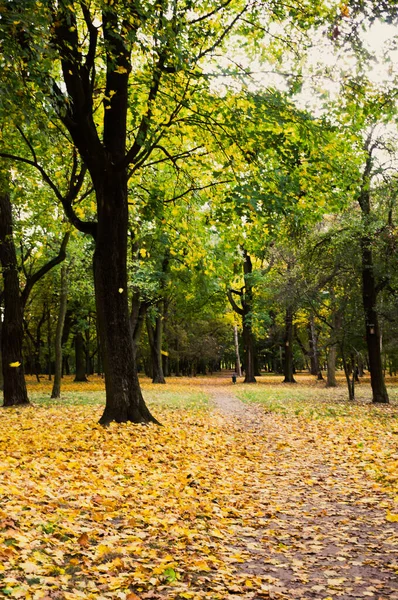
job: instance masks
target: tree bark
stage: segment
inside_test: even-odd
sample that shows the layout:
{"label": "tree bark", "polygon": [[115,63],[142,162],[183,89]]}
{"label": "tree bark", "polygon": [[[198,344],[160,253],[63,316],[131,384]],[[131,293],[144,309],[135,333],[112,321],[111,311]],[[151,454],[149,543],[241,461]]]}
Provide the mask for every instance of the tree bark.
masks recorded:
{"label": "tree bark", "polygon": [[148,315],[146,321],[147,325],[148,339],[150,348],[152,368],[152,383],[165,384],[166,382],[164,377],[162,356],[161,352],[162,342],[162,315],[158,314],[155,320],[155,325],[154,327]]}
{"label": "tree bark", "polygon": [[[345,376],[348,390],[349,398],[350,402],[355,400],[355,378],[354,374],[355,370],[355,364],[353,367],[352,371],[350,371],[350,368],[347,362],[346,357],[343,346],[341,346],[341,352]],[[352,379],[349,378],[352,373]]]}
{"label": "tree bark", "polygon": [[147,107],[137,129],[136,139],[128,151],[126,147],[129,74],[132,68],[131,41],[140,24],[140,13],[133,12],[136,18],[129,23],[128,33],[115,5],[104,3],[102,12],[103,62],[105,73],[104,107],[101,138],[96,128],[93,92],[96,73],[95,64],[98,47],[98,31],[87,3],[81,3],[89,46],[84,58],[79,47],[78,29],[80,25],[72,4],[58,3],[54,21],[52,44],[61,62],[63,76],[68,98],[66,103],[64,91],[55,86],[54,101],[62,105],[60,117],[71,136],[84,166],[89,171],[96,195],[97,222],[84,222],[76,215],[69,197],[61,199],[66,215],[76,228],[91,235],[95,241],[93,264],[95,293],[98,327],[105,376],[106,404],[100,423],[106,425],[112,421],[157,422],[146,406],[140,388],[131,332],[127,287],[128,189],[129,165],[137,160],[137,155],[146,153],[145,144],[151,116],[151,105],[157,94],[165,56],[160,57],[154,69]]}
{"label": "tree bark", "polygon": [[78,331],[75,336],[75,361],[76,371],[74,381],[77,382],[87,382],[86,371],[86,359],[84,347],[84,340],[82,332]]}
{"label": "tree bark", "polygon": [[319,372],[319,362],[318,345],[317,334],[315,328],[314,317],[315,316],[311,315],[307,327],[308,333],[309,347],[310,365],[311,363],[310,371],[312,375],[318,376]]}
{"label": "tree bark", "polygon": [[284,351],[284,383],[296,383],[293,374],[293,313],[292,308],[288,307],[285,314],[285,328]]}
{"label": "tree bark", "polygon": [[62,354],[62,344],[63,332],[67,308],[68,285],[67,278],[67,267],[64,262],[61,268],[60,299],[58,318],[56,327],[55,344],[55,367],[53,387],[52,389],[51,398],[60,398],[61,394],[62,362],[63,357]]}
{"label": "tree bark", "polygon": [[10,197],[8,192],[4,188],[8,184],[6,176],[0,174],[2,185],[0,191],[0,261],[3,270],[4,296],[4,318],[2,330],[2,350],[4,385],[4,407],[29,404],[24,374],[22,353],[23,333],[23,312],[20,291],[15,248],[13,238],[12,213]]}
{"label": "tree bark", "polygon": [[2,391],[4,387],[3,369],[2,356],[2,349],[1,351],[2,341],[1,343],[2,335],[3,315],[1,307],[0,308],[0,391]]}
{"label": "tree bark", "polygon": [[50,307],[48,304],[47,309],[47,362],[48,380],[51,381],[52,379],[52,347],[51,324],[51,314]]}
{"label": "tree bark", "polygon": [[[339,336],[341,328],[342,314],[336,309],[334,309],[332,319],[332,332],[329,341],[329,348],[327,356],[327,380],[326,387],[337,387],[336,374],[336,362]],[[333,306],[335,299],[334,291],[332,288],[331,292],[332,306]]]}
{"label": "tree bark", "polygon": [[130,320],[131,332],[133,344],[134,355],[136,358],[139,343],[149,303],[141,300],[139,291],[135,290],[132,296],[131,307]]}
{"label": "tree bark", "polygon": [[128,221],[127,186],[127,172],[123,170],[119,172],[108,173],[107,179],[102,182],[103,192],[97,185],[98,223],[96,237],[96,247],[94,255],[94,277],[98,327],[102,352],[105,377],[106,405],[100,423],[106,425],[112,421],[121,422],[130,421],[138,423],[143,422],[157,422],[146,406],[140,388],[131,331],[127,289],[127,243]]}
{"label": "tree bark", "polygon": [[241,363],[239,349],[238,333],[238,329],[236,325],[234,327],[234,335],[235,355],[235,372],[238,374],[236,375],[240,377],[242,376],[241,367]]}
{"label": "tree bark", "polygon": [[[369,367],[373,397],[372,401],[375,403],[389,403],[389,399],[384,381],[382,360],[380,338],[380,331],[377,310],[377,288],[374,270],[372,247],[372,239],[366,232],[360,239],[362,270],[362,295],[365,318],[366,338],[369,360]],[[365,231],[369,226],[369,220],[371,213],[371,206],[370,187],[373,164],[372,151],[373,147],[369,147],[370,143],[370,138],[366,144],[367,156],[366,163],[363,174],[360,193],[358,197],[358,201],[362,212],[362,218]]]}
{"label": "tree bark", "polygon": [[382,360],[380,345],[380,335],[378,314],[376,308],[377,296],[376,285],[374,275],[372,251],[370,247],[370,241],[364,238],[361,241],[362,263],[362,293],[365,316],[366,338],[369,360],[369,367],[373,397],[372,401],[375,403],[389,403],[389,399],[384,380]]}
{"label": "tree bark", "polygon": [[336,376],[336,362],[337,348],[335,343],[330,345],[327,355],[327,380],[326,387],[337,387]]}
{"label": "tree bark", "polygon": [[[243,266],[245,286],[240,290],[227,290],[228,298],[234,311],[241,315],[242,319],[242,336],[244,355],[244,362],[245,376],[244,383],[256,383],[255,372],[255,351],[256,353],[255,341],[252,329],[252,320],[253,288],[250,279],[252,272],[252,263],[249,255],[245,249],[243,252],[244,258]],[[238,306],[232,294],[240,296],[241,307]]]}

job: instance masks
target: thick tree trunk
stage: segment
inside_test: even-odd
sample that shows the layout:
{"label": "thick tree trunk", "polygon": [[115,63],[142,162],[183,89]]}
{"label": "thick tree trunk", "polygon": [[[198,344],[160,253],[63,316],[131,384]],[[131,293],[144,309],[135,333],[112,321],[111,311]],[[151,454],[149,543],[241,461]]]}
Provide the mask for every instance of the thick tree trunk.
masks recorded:
{"label": "thick tree trunk", "polygon": [[145,422],[157,422],[146,406],[140,388],[131,332],[127,287],[127,240],[128,218],[127,189],[127,175],[125,171],[121,171],[106,179],[103,191],[97,188],[98,222],[96,237],[96,247],[94,255],[94,279],[98,326],[104,366],[106,395],[106,406],[99,423],[106,425],[113,421],[120,422],[131,421],[136,423]]}
{"label": "thick tree trunk", "polygon": [[164,377],[162,356],[161,352],[162,342],[162,315],[157,315],[155,322],[155,326],[153,326],[148,315],[147,318],[147,325],[148,339],[150,348],[152,368],[152,383],[165,384],[166,382]]}
{"label": "thick tree trunk", "polygon": [[62,117],[85,166],[81,173],[84,179],[84,168],[88,169],[96,193],[97,213],[97,222],[82,222],[74,212],[70,198],[65,199],[63,203],[67,216],[78,229],[93,236],[95,243],[93,266],[98,328],[105,376],[106,404],[100,423],[105,425],[111,422],[157,422],[146,407],[139,384],[130,323],[127,287],[128,189],[128,167],[144,152],[151,114],[151,105],[157,93],[162,72],[161,65],[156,68],[148,102],[148,110],[141,120],[134,143],[126,154],[127,118],[132,35],[135,25],[123,29],[118,7],[105,4],[102,11],[105,82],[105,94],[101,140],[98,133],[94,117],[93,83],[95,76],[94,64],[97,51],[98,29],[90,20],[90,10],[86,4],[83,10],[85,18],[89,22],[88,49],[84,65],[80,61],[80,50],[77,45],[79,24],[72,4],[60,2],[58,6],[53,38],[54,47],[61,61],[63,77],[69,98],[67,107]]}
{"label": "thick tree trunk", "polygon": [[4,389],[4,407],[29,404],[24,374],[22,355],[23,331],[23,313],[20,292],[15,248],[13,239],[12,216],[10,197],[8,193],[0,189],[0,261],[3,270],[4,298],[4,318],[2,330],[2,346]]}
{"label": "thick tree trunk", "polygon": [[67,267],[64,262],[61,269],[60,300],[58,318],[57,322],[55,340],[55,366],[54,379],[51,398],[60,398],[61,394],[62,363],[63,356],[62,355],[62,345],[63,331],[67,308],[67,297],[68,293],[67,274]]}
{"label": "thick tree trunk", "polygon": [[296,383],[293,374],[293,311],[289,306],[286,310],[285,319],[285,329],[284,352],[284,383]]}
{"label": "thick tree trunk", "polygon": [[363,303],[365,316],[366,338],[369,360],[370,377],[374,403],[389,403],[389,399],[384,380],[381,350],[380,345],[380,335],[378,315],[376,308],[377,294],[374,273],[372,252],[370,246],[370,240],[364,237],[361,241],[362,261],[362,281]]}
{"label": "thick tree trunk", "polygon": [[84,347],[84,340],[82,332],[77,332],[75,336],[75,361],[76,371],[74,381],[77,382],[87,382],[86,371],[86,359]]}
{"label": "thick tree trunk", "polygon": [[[380,339],[380,331],[376,303],[377,305],[377,288],[374,270],[372,250],[372,238],[368,235],[364,234],[360,241],[361,249],[362,271],[362,293],[365,318],[366,338],[369,360],[369,366],[373,399],[373,403],[388,403],[389,399],[386,388],[383,373]],[[366,143],[365,148],[368,154],[362,179],[362,183],[360,193],[358,197],[358,202],[362,211],[363,223],[365,230],[369,225],[369,218],[371,214],[371,197],[370,193],[373,164],[373,160],[372,153],[375,146],[371,144],[371,136]]]}

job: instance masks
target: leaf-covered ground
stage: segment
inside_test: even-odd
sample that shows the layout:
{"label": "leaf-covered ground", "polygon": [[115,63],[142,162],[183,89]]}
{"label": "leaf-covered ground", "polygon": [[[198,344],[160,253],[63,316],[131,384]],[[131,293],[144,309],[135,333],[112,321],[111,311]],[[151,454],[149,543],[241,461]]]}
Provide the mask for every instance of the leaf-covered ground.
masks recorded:
{"label": "leaf-covered ground", "polygon": [[331,392],[304,380],[299,386],[284,386],[264,377],[258,386],[233,386],[227,378],[197,379],[156,386],[144,382],[144,393],[155,415],[162,421],[164,427],[124,424],[102,429],[96,423],[102,411],[103,393],[101,380],[79,385],[67,382],[63,401],[55,403],[48,401],[48,382],[30,383],[33,407],[0,410],[0,594],[5,597],[55,600],[79,598],[157,599],[290,598],[398,600],[398,448],[398,411],[395,401],[391,406],[375,408],[366,403],[366,384],[360,389],[364,399],[352,406],[344,401],[341,388]]}

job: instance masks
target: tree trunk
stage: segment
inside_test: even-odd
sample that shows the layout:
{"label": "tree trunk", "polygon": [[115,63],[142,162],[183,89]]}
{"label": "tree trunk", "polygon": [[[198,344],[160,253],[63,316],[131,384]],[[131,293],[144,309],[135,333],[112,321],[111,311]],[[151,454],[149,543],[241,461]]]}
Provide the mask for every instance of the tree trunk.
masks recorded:
{"label": "tree trunk", "polygon": [[58,318],[57,322],[55,340],[55,366],[54,379],[51,398],[60,398],[61,392],[62,362],[63,357],[62,354],[62,343],[63,331],[67,308],[67,297],[68,291],[67,272],[67,268],[64,262],[61,269],[60,300]]}
{"label": "tree trunk", "polygon": [[2,357],[1,343],[2,335],[3,315],[1,307],[0,308],[0,391],[2,391],[4,386],[3,370]]}
{"label": "tree trunk", "polygon": [[[380,331],[376,303],[377,305],[377,289],[374,270],[372,248],[372,238],[365,233],[360,240],[362,269],[362,295],[365,318],[366,338],[369,360],[369,367],[373,397],[372,401],[375,403],[389,403],[389,399],[384,380],[380,341]],[[363,223],[365,230],[369,225],[368,221],[371,214],[371,200],[370,191],[373,163],[372,150],[369,146],[370,142],[370,137],[365,148],[368,154],[362,180],[361,188],[358,200],[362,213]]]}
{"label": "tree trunk", "polygon": [[284,383],[296,383],[293,374],[293,311],[289,306],[286,310],[285,319],[285,329],[284,352]]}
{"label": "tree trunk", "polygon": [[165,384],[166,382],[164,377],[162,356],[161,352],[162,342],[162,315],[157,315],[155,322],[155,326],[153,326],[148,315],[146,321],[147,325],[148,339],[150,348],[152,367],[152,383]]}
{"label": "tree trunk", "polygon": [[234,335],[235,355],[235,372],[238,374],[236,375],[240,377],[242,376],[241,367],[241,363],[239,349],[238,333],[238,329],[236,325],[234,327]]}
{"label": "tree trunk", "polygon": [[327,380],[326,387],[337,387],[336,376],[336,362],[337,348],[335,343],[329,347],[327,358]]}
{"label": "tree trunk", "polygon": [[[355,401],[355,378],[354,374],[355,370],[355,364],[352,372],[347,362],[344,350],[342,346],[341,351],[343,365],[349,396],[350,401]],[[350,380],[351,371],[352,373],[352,377]]]}
{"label": "tree trunk", "polygon": [[11,203],[9,193],[3,189],[8,184],[6,176],[2,181],[3,187],[0,191],[0,261],[3,270],[4,300],[4,318],[2,330],[2,346],[4,389],[4,407],[29,404],[22,361],[23,326],[23,314],[19,283],[16,254],[13,238],[12,215]]}
{"label": "tree trunk", "polygon": [[140,388],[131,332],[127,287],[127,242],[128,220],[127,187],[127,171],[123,170],[116,173],[108,174],[104,186],[103,192],[97,188],[98,222],[96,236],[96,247],[94,255],[94,277],[98,327],[102,352],[105,377],[106,405],[100,423],[106,425],[113,421],[120,422],[132,421],[136,423],[145,422],[157,422],[146,406]]}
{"label": "tree trunk", "polygon": [[376,308],[377,294],[374,273],[372,252],[370,246],[370,240],[364,237],[361,241],[362,261],[362,280],[363,302],[365,316],[366,338],[369,360],[369,367],[373,397],[372,401],[375,403],[389,403],[389,399],[384,380],[382,360],[380,344],[380,335],[378,315]]}
{"label": "tree trunk", "polygon": [[[234,290],[228,290],[227,294],[232,307],[242,318],[242,336],[244,356],[244,362],[245,376],[244,383],[256,383],[255,374],[255,355],[256,349],[251,320],[252,318],[253,288],[251,280],[252,264],[250,256],[245,249],[243,252],[244,260],[243,266],[245,285],[240,291]],[[238,306],[232,294],[238,295],[241,300],[241,307]]]}
{"label": "tree trunk", "polygon": [[51,357],[52,351],[52,347],[51,324],[51,314],[50,307],[48,304],[47,311],[47,362],[48,380],[51,381],[52,379],[52,355]]}
{"label": "tree trunk", "polygon": [[308,333],[309,347],[310,365],[311,363],[310,371],[312,375],[318,376],[319,372],[319,359],[318,350],[317,335],[315,327],[314,318],[312,314],[307,326]]}
{"label": "tree trunk", "polygon": [[[84,166],[79,174],[84,178],[86,167],[90,173],[96,196],[97,212],[97,222],[83,222],[75,213],[70,199],[64,199],[63,206],[70,221],[80,230],[91,235],[95,241],[93,264],[95,293],[98,328],[105,376],[106,404],[100,423],[105,425],[111,422],[157,422],[146,407],[140,388],[131,332],[127,287],[128,192],[129,167],[145,149],[151,109],[143,118],[132,146],[126,153],[128,99],[129,95],[129,75],[131,68],[131,33],[135,26],[127,27],[122,26],[119,8],[108,3],[104,5],[102,16],[103,23],[102,30],[104,45],[105,95],[101,139],[96,128],[94,113],[93,81],[95,76],[94,66],[99,29],[90,21],[89,32],[89,48],[84,66],[75,57],[81,53],[76,41],[79,24],[72,4],[60,2],[56,13],[53,39],[53,46],[61,61],[63,77],[69,101],[61,117],[73,140]],[[156,96],[162,71],[159,65],[154,74],[154,80],[150,95],[149,106]],[[85,16],[90,19],[88,6],[84,3]],[[62,94],[62,90],[56,90],[57,97]]]}
{"label": "tree trunk", "polygon": [[87,382],[86,371],[86,357],[84,347],[84,340],[82,332],[77,332],[75,336],[75,362],[76,370],[74,382]]}
{"label": "tree trunk", "polygon": [[[255,372],[255,363],[254,358],[255,350],[254,337],[252,333],[251,323],[243,322],[242,336],[244,348],[244,356],[245,376],[244,383],[256,383]],[[249,320],[250,316],[247,317]]]}

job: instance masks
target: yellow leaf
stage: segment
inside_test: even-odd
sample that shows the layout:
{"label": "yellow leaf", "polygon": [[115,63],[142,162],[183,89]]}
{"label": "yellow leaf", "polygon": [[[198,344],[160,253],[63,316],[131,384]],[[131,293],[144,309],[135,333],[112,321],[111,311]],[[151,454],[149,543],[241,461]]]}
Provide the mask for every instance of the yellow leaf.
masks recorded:
{"label": "yellow leaf", "polygon": [[386,516],[386,520],[390,522],[398,522],[398,514],[390,513],[392,512],[388,511]]}
{"label": "yellow leaf", "polygon": [[18,361],[14,362],[13,362],[8,365],[11,367],[15,367],[15,368],[20,366],[22,364]]}
{"label": "yellow leaf", "polygon": [[350,14],[350,13],[349,9],[347,5],[344,4],[340,6],[341,14],[344,17],[348,18]]}

